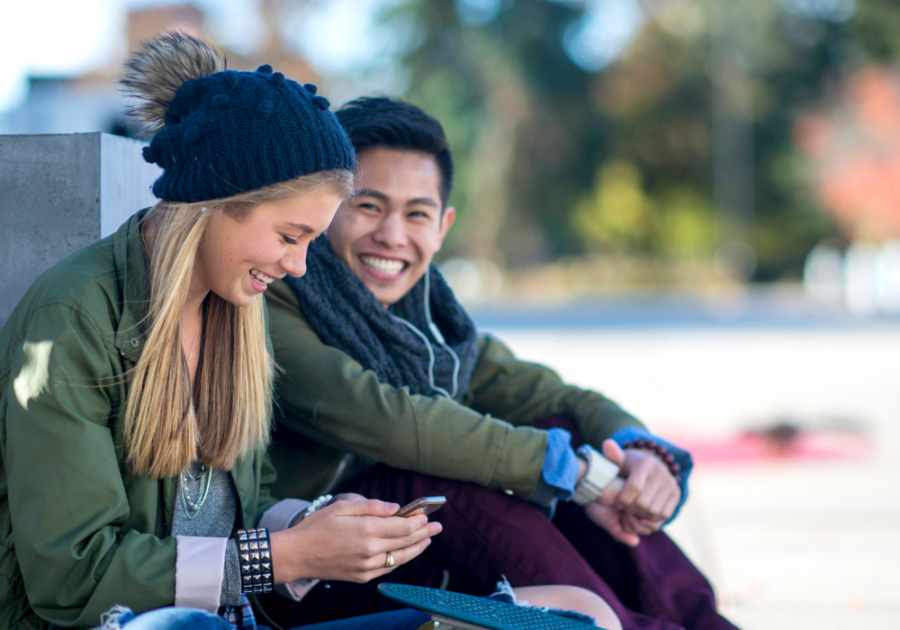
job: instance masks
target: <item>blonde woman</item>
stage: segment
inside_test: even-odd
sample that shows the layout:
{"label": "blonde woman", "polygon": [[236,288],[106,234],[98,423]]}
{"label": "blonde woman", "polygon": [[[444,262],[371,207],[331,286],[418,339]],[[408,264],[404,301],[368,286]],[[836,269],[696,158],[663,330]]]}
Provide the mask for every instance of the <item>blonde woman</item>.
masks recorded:
{"label": "blonde woman", "polygon": [[[424,516],[394,517],[398,505],[352,495],[337,501],[273,500],[268,490],[275,476],[267,457],[273,374],[262,295],[274,279],[304,273],[307,246],[328,227],[338,206],[352,191],[353,148],[314,85],[299,85],[264,65],[255,72],[227,71],[215,51],[186,35],[168,34],[129,57],[124,85],[137,100],[134,112],[155,135],[143,155],[164,169],[152,190],[162,200],[150,210],[138,212],[113,235],[73,255],[42,275],[24,296],[0,334],[0,629],[103,626],[107,628],[255,628],[260,611],[256,597],[282,585],[284,594],[298,599],[320,579],[364,582],[384,574],[421,553],[441,527]],[[351,627],[404,630],[428,620],[422,613],[406,610],[314,626],[326,630]],[[591,614],[596,603],[590,593],[539,587],[526,593],[536,604],[575,607]]]}
{"label": "blonde woman", "polygon": [[[0,628],[97,627],[103,613],[119,605],[105,621],[114,626],[136,613],[176,605],[196,624],[218,611],[247,627],[258,610],[254,593],[285,583],[299,596],[312,578],[365,581],[417,556],[441,528],[424,517],[390,518],[398,506],[377,501],[341,501],[300,520],[308,503],[290,500],[276,504],[267,491],[274,475],[266,458],[274,366],[268,348],[263,293],[273,279],[304,273],[306,246],[329,225],[338,205],[351,191],[354,152],[323,97],[264,66],[255,72],[229,72],[213,50],[192,37],[170,33],[129,58],[124,85],[138,99],[134,111],[155,134],[144,156],[164,169],[153,190],[162,200],[149,211],[136,213],[117,233],[71,256],[41,276],[22,299],[0,335]],[[170,628],[180,617],[179,609],[170,609],[155,625]]]}

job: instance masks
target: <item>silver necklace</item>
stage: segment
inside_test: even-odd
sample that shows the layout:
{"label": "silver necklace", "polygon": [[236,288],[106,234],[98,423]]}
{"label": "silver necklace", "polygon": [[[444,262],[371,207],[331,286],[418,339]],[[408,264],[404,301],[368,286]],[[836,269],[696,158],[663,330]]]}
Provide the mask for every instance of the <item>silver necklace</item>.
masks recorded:
{"label": "silver necklace", "polygon": [[[186,515],[188,519],[192,520],[197,517],[201,508],[207,499],[211,485],[212,468],[202,464],[200,475],[191,475],[186,471],[181,474],[180,484],[182,500]],[[201,496],[196,504],[191,498],[188,491],[188,484],[190,480],[196,481],[200,481],[200,490]]]}
{"label": "silver necklace", "polygon": [[[207,499],[211,485],[212,467],[208,467],[204,464],[201,464],[201,471],[199,475],[193,475],[185,471],[182,472],[180,481],[182,498],[183,504],[187,518],[192,520],[197,517],[201,508]],[[189,495],[188,488],[189,481],[200,481],[200,492],[201,496],[198,502],[194,503]],[[197,338],[202,322],[196,328],[191,347],[187,360],[189,370]],[[204,476],[205,478],[205,488],[204,485]]]}

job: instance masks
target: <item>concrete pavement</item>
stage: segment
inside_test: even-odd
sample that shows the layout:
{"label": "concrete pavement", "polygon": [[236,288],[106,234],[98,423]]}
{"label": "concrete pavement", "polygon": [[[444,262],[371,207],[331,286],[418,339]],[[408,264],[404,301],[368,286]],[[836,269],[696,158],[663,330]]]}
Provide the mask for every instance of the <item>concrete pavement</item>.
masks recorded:
{"label": "concrete pavement", "polygon": [[522,357],[554,366],[566,380],[602,391],[644,420],[653,431],[680,441],[711,440],[726,444],[743,430],[788,418],[807,428],[848,430],[831,434],[831,443],[868,441],[872,450],[864,457],[815,459],[759,458],[738,462],[700,461],[692,478],[692,497],[669,532],[708,575],[716,588],[723,612],[745,630],[855,629],[884,630],[900,628],[900,325],[879,325],[831,329],[604,329],[569,331],[546,327],[536,330],[493,330]]}

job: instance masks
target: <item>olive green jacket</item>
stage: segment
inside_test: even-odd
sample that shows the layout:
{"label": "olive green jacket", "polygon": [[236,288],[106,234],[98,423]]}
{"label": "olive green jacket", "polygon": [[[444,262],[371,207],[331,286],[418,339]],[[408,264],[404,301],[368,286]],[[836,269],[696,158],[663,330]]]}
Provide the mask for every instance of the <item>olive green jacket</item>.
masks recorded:
{"label": "olive green jacket", "polygon": [[317,496],[361,474],[375,462],[445,478],[474,482],[492,489],[508,490],[525,499],[532,497],[540,477],[547,446],[547,432],[528,425],[553,415],[571,418],[587,441],[596,448],[620,428],[643,425],[613,402],[598,393],[567,385],[549,368],[518,360],[497,338],[480,336],[477,363],[462,404],[440,396],[423,396],[379,382],[377,376],[343,352],[324,344],[305,321],[296,298],[286,282],[276,281],[267,289],[271,335],[276,359],[283,371],[277,382],[275,415],[277,423],[271,455],[279,476],[273,491],[276,496]]}
{"label": "olive green jacket", "polygon": [[[101,614],[118,603],[139,612],[174,604],[176,540],[168,534],[176,496],[174,479],[135,479],[125,474],[121,441],[124,405],[129,388],[127,374],[140,355],[145,338],[141,323],[146,313],[146,272],[138,227],[139,215],[135,215],[113,235],[71,256],[42,275],[24,296],[0,334],[0,629],[99,626]],[[275,473],[267,458],[262,454],[239,462],[231,472],[240,500],[239,519],[242,524],[256,524],[261,514],[275,503],[268,490]]]}

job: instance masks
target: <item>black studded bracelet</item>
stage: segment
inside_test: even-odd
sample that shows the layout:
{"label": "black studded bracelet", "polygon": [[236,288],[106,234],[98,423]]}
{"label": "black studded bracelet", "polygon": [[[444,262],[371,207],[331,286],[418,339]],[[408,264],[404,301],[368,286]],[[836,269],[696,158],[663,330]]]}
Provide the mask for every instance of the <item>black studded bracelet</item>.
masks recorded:
{"label": "black studded bracelet", "polygon": [[263,528],[255,529],[237,529],[237,541],[240,559],[241,581],[241,592],[258,594],[272,592],[274,585],[274,577],[268,529]]}

